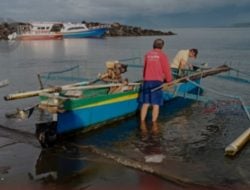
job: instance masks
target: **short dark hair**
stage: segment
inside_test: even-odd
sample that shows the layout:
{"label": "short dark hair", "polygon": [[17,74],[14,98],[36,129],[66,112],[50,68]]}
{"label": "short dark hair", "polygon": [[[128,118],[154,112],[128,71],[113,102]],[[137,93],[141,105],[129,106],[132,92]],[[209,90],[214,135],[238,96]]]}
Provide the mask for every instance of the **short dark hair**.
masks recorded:
{"label": "short dark hair", "polygon": [[156,39],[153,44],[153,48],[156,49],[162,49],[164,45],[164,40],[160,39]]}
{"label": "short dark hair", "polygon": [[193,52],[194,52],[194,56],[197,57],[198,53],[198,50],[194,48],[189,50]]}

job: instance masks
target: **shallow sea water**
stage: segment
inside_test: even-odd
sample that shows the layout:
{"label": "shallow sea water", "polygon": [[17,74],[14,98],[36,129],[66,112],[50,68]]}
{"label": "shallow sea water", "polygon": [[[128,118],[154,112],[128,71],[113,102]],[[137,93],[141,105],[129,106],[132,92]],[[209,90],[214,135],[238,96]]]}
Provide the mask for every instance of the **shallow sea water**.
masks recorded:
{"label": "shallow sea water", "polygon": [[[241,96],[246,105],[250,105],[248,98],[250,93],[249,84],[221,78],[213,76],[202,80],[202,85],[223,94],[219,95],[206,89],[204,95],[212,100],[204,102],[179,98],[162,106],[157,128],[147,121],[147,130],[141,130],[137,115],[128,118],[87,134],[79,134],[64,141],[55,148],[48,150],[42,150],[33,135],[35,122],[48,118],[37,111],[27,120],[5,118],[5,114],[19,108],[29,107],[36,103],[37,98],[11,101],[7,102],[0,98],[0,112],[1,150],[0,169],[1,185],[14,185],[13,189],[21,184],[26,187],[52,189],[56,188],[77,189],[117,189],[117,187],[127,189],[189,189],[245,189],[249,188],[249,158],[250,150],[248,145],[234,158],[224,157],[224,148],[249,127],[249,119],[238,101],[226,95]],[[78,64],[83,70],[82,77],[95,77],[97,73],[103,71],[105,61],[112,59],[124,59],[130,57],[142,57],[144,53],[150,49],[153,41],[157,37],[126,37],[123,38],[89,39],[75,40],[18,42],[20,43],[0,42],[0,73],[1,79],[9,79],[11,85],[0,89],[1,96],[18,91],[38,89],[39,85],[37,78],[37,73],[62,70]],[[250,39],[248,35],[250,29],[230,28],[202,28],[200,29],[175,29],[178,35],[162,37],[168,42],[165,50],[171,59],[179,49],[195,47],[199,49],[198,59],[194,61],[196,64],[207,63],[211,66],[218,66],[225,63],[246,73],[250,67],[249,62]],[[145,159],[155,155],[164,160],[160,163],[147,163]],[[141,71],[131,67],[128,71],[127,76],[140,76]],[[83,147],[94,146],[98,153],[91,152]],[[146,172],[136,169],[137,167],[147,168]],[[232,71],[230,75],[237,76]],[[125,167],[126,163],[129,167]]]}

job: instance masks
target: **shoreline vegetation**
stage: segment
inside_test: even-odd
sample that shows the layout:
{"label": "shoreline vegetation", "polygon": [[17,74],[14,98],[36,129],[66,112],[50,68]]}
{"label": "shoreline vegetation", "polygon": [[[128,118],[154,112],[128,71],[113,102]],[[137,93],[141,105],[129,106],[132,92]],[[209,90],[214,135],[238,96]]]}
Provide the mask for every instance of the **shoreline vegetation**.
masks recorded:
{"label": "shoreline vegetation", "polygon": [[[88,27],[105,26],[109,27],[105,35],[105,37],[111,37],[130,36],[152,36],[171,35],[177,35],[171,31],[166,32],[158,30],[148,29],[144,29],[140,27],[136,26],[134,26],[124,25],[117,22],[110,24],[106,24],[95,22],[87,22],[83,21],[82,23],[85,23]],[[29,23],[16,22],[10,23],[6,22],[2,22],[1,24],[0,22],[0,40],[8,40],[8,36],[16,32],[19,25],[27,24]]]}

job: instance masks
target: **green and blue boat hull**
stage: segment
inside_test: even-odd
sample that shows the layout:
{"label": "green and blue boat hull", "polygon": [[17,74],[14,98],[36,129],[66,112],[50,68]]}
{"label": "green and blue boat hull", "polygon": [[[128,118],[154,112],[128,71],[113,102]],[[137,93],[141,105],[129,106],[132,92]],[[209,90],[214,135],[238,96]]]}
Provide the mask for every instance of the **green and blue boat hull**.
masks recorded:
{"label": "green and blue boat hull", "polygon": [[96,98],[96,102],[90,102],[86,104],[79,106],[74,107],[67,111],[58,114],[57,127],[57,133],[60,134],[70,132],[81,129],[85,129],[90,127],[94,125],[101,124],[111,120],[116,120],[125,116],[131,114],[135,112],[139,109],[138,96],[138,92],[129,93],[109,95],[105,97],[100,98]]}
{"label": "green and blue boat hull", "polygon": [[[107,122],[120,119],[132,114],[139,110],[140,104],[138,100],[139,94],[139,88],[137,91],[117,93],[115,94],[108,94],[90,98],[71,100],[65,103],[66,111],[62,113],[58,113],[57,124],[57,133],[60,134],[71,132],[77,130],[86,129],[92,126],[100,124],[104,124]],[[164,90],[164,100],[167,101],[172,100],[180,94],[191,93],[197,93],[197,87],[191,83],[187,82],[185,83],[181,83],[175,86],[173,91]],[[200,80],[196,80],[195,82],[199,83]]]}

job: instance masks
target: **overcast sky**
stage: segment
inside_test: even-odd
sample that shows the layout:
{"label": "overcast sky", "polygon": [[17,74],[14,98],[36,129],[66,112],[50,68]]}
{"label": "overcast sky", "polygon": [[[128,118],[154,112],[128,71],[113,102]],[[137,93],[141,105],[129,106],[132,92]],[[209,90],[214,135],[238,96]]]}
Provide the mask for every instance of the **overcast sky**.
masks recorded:
{"label": "overcast sky", "polygon": [[250,0],[0,0],[0,20],[12,19],[16,21],[63,21],[82,22],[80,21],[110,23],[117,22],[128,25],[133,25],[149,28],[159,29],[171,27],[222,26],[228,26],[235,23],[250,22]]}

